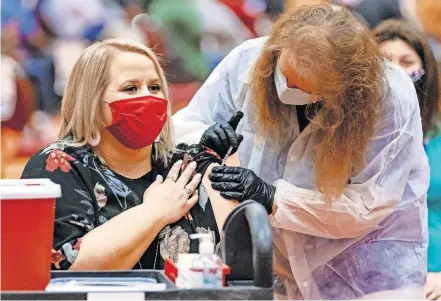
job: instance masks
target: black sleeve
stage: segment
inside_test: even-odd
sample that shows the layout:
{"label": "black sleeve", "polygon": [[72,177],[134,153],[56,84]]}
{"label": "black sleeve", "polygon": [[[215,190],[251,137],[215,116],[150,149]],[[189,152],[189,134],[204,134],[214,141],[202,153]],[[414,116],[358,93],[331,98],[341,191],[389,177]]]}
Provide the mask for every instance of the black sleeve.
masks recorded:
{"label": "black sleeve", "polygon": [[196,162],[197,164],[196,172],[201,174],[203,177],[210,164],[215,163],[221,164],[221,159],[217,153],[210,149],[203,146],[199,144],[188,145],[184,143],[181,143],[176,146],[175,151],[172,156],[170,160],[169,167],[166,173],[168,173],[172,166],[179,160],[183,160],[183,166],[182,171],[191,162]]}
{"label": "black sleeve", "polygon": [[56,200],[53,244],[52,257],[52,269],[68,269],[77,257],[81,242],[83,236],[94,228],[96,217],[95,213],[97,212],[95,202],[92,195],[82,177],[79,163],[75,158],[64,152],[58,149],[52,149],[44,151],[38,153],[31,158],[27,164],[22,175],[22,179],[39,178],[47,178],[61,186],[62,196]]}

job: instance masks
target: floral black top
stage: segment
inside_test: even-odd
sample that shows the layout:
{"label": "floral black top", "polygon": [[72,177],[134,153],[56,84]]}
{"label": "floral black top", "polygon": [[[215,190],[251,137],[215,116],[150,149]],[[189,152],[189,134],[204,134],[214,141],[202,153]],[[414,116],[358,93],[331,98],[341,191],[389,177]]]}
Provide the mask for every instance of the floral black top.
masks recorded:
{"label": "floral black top", "polygon": [[[162,165],[152,160],[152,171],[137,179],[129,179],[112,171],[93,154],[90,147],[68,147],[62,144],[54,144],[32,157],[27,164],[21,178],[48,178],[61,186],[63,196],[56,200],[54,233],[52,256],[52,269],[68,269],[75,260],[81,245],[82,236],[124,211],[142,203],[145,190],[152,184],[159,173],[166,177],[166,172]],[[198,252],[198,241],[190,241],[189,234],[196,233],[212,233],[214,240],[219,243],[219,235],[210,201],[201,199],[190,211],[189,217],[184,217],[174,224],[168,226],[161,231],[143,255],[134,269],[163,269],[164,258],[170,258],[176,261],[179,253]]]}

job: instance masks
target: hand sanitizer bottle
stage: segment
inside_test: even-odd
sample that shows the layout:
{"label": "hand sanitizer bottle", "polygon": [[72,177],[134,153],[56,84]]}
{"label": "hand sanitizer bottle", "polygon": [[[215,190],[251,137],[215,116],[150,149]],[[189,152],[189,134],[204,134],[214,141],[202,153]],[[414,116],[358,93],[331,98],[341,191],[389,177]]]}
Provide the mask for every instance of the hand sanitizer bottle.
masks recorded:
{"label": "hand sanitizer bottle", "polygon": [[199,256],[192,260],[190,270],[192,273],[199,274],[199,277],[197,277],[200,282],[198,286],[202,288],[219,288],[223,286],[223,267],[221,259],[216,255],[214,253],[214,244],[212,241],[212,235],[207,233],[192,234],[189,238],[196,239],[200,239],[199,248]]}

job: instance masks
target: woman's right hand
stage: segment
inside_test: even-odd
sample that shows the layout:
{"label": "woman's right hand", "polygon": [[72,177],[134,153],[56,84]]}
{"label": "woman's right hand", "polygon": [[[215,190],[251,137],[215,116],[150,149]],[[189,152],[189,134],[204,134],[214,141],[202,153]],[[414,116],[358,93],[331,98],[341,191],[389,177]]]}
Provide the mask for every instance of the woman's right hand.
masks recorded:
{"label": "woman's right hand", "polygon": [[145,191],[143,199],[143,205],[147,206],[149,211],[153,211],[158,214],[159,218],[167,224],[173,223],[177,221],[189,211],[198,201],[198,192],[196,189],[201,180],[201,175],[197,174],[191,179],[193,174],[196,169],[196,163],[194,162],[189,164],[179,178],[179,172],[182,166],[182,160],[180,160],[174,164],[165,180],[163,180],[162,176],[158,176],[155,182]]}
{"label": "woman's right hand", "polygon": [[235,153],[243,139],[243,135],[237,135],[235,131],[239,123],[244,116],[242,112],[238,111],[226,124],[216,123],[208,128],[203,134],[200,141],[200,144],[213,150],[222,158],[226,155],[230,147],[230,146],[234,148],[231,154]]}

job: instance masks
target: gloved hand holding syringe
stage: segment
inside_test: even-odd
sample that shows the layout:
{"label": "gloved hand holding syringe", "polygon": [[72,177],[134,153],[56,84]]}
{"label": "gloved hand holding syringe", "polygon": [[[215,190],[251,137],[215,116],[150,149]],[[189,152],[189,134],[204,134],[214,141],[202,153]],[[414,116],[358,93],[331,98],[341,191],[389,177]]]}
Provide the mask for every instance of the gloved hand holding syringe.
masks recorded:
{"label": "gloved hand holding syringe", "polygon": [[[216,123],[208,128],[201,137],[200,144],[211,149],[223,158],[220,166],[224,166],[231,155],[236,152],[239,146],[243,139],[243,135],[237,135],[235,132],[239,123],[243,117],[243,113],[239,111],[231,117],[227,124]],[[202,183],[199,190],[199,203],[204,205],[208,200],[208,195],[206,189]],[[228,149],[225,147],[229,145]]]}
{"label": "gloved hand holding syringe", "polygon": [[[237,135],[236,130],[239,123],[243,117],[243,113],[239,111],[232,116],[230,120],[226,123],[216,123],[211,126],[205,131],[200,140],[200,144],[211,149],[217,153],[221,158],[227,157],[236,152],[239,146],[243,139],[243,135]],[[231,146],[232,150],[230,151]]]}
{"label": "gloved hand holding syringe", "polygon": [[[228,123],[229,126],[213,126],[202,136],[204,137],[211,136],[210,139],[201,139],[201,141],[209,141],[210,143],[208,147],[213,147],[213,150],[218,153],[219,149],[215,149],[217,145],[222,145],[221,152],[225,150],[224,144],[232,140],[234,142],[234,138],[236,137],[238,143],[236,145],[230,144],[224,153],[223,159],[220,166],[224,166],[227,162],[230,156],[236,152],[240,143],[243,139],[242,135],[236,136],[235,130],[243,116],[243,112],[238,112],[232,117]],[[199,189],[199,204],[204,207],[210,197],[210,202],[214,212],[217,225],[219,230],[222,229],[225,220],[232,210],[240,204],[238,202],[227,200],[220,196],[219,192],[212,189],[208,176],[211,172],[211,169],[217,164],[211,164],[207,170],[206,175],[203,179]],[[217,137],[225,137],[227,134],[219,133],[219,130],[225,129],[226,127],[231,140],[227,139],[223,141],[212,141]],[[213,135],[215,130],[220,134]]]}

